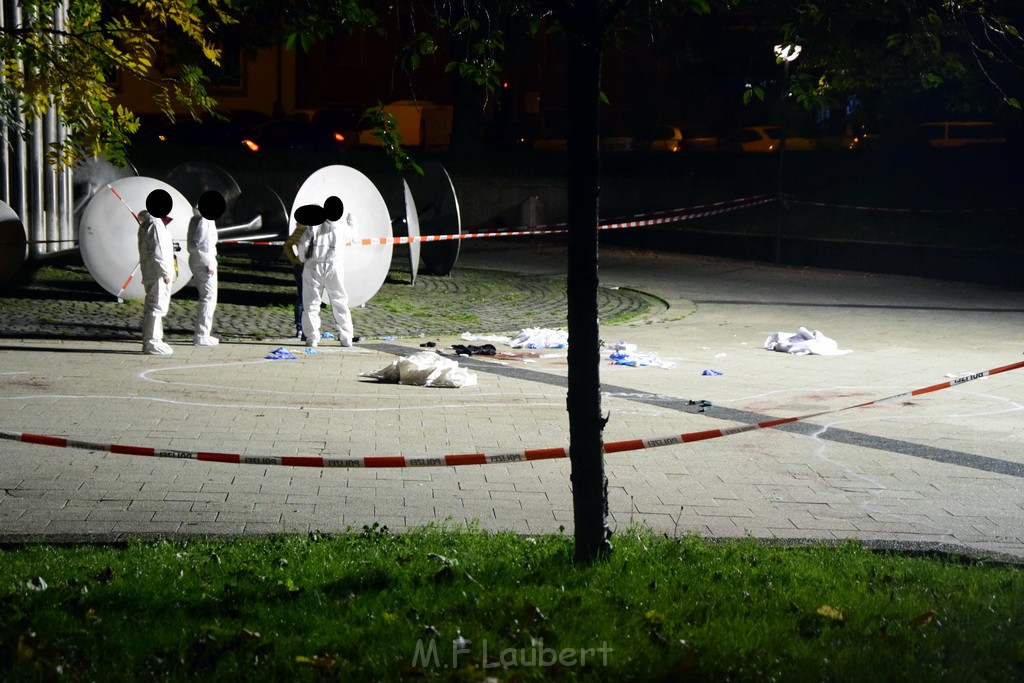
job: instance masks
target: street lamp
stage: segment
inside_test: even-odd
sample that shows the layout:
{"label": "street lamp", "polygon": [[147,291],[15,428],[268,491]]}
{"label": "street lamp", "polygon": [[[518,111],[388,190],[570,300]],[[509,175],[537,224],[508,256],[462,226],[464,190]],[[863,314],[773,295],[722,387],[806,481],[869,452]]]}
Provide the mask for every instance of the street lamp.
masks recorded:
{"label": "street lamp", "polygon": [[783,85],[781,94],[779,115],[780,125],[778,184],[778,193],[779,213],[775,244],[775,263],[781,263],[781,258],[784,211],[784,180],[785,176],[784,159],[787,132],[786,125],[787,100],[789,95],[790,80],[789,75],[789,64],[798,58],[802,50],[802,45],[790,43],[773,46],[777,63],[783,64]]}

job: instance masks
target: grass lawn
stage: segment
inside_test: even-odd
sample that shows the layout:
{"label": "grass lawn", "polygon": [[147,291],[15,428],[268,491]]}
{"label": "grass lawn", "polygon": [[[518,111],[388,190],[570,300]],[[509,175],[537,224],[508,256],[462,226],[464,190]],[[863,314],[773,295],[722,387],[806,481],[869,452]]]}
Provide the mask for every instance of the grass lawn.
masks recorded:
{"label": "grass lawn", "polygon": [[131,543],[120,547],[27,545],[0,550],[0,680],[55,680],[386,680],[518,681],[523,680],[660,681],[664,680],[841,681],[892,680],[1013,681],[1024,677],[1024,574],[1018,566],[967,560],[875,552],[856,545],[779,547],[748,540],[718,543],[692,537],[668,539],[638,528],[615,536],[611,559],[583,567],[572,562],[572,538],[564,535],[530,537],[434,526],[398,535],[376,527],[339,535]]}

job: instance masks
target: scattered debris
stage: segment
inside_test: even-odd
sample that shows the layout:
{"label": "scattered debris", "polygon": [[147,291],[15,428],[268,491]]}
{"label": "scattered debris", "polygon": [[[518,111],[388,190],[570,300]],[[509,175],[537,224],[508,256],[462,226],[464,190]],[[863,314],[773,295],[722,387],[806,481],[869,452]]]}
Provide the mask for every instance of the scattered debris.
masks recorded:
{"label": "scattered debris", "polygon": [[852,352],[848,350],[839,350],[836,342],[817,330],[811,331],[804,327],[800,327],[797,332],[779,332],[771,334],[764,342],[764,347],[769,350],[773,350],[798,355],[844,355]]}
{"label": "scattered debris", "polygon": [[284,360],[297,359],[296,355],[284,347],[279,347],[271,351],[265,358],[273,360]]}
{"label": "scattered debris", "polygon": [[544,348],[565,348],[568,344],[568,331],[536,328],[524,328],[514,337],[495,335],[487,336],[466,332],[461,335],[462,339],[466,341],[486,342],[504,344],[516,348],[527,348],[531,349]]}
{"label": "scattered debris", "polygon": [[605,351],[609,352],[607,357],[612,364],[636,367],[647,366],[652,366],[670,369],[675,367],[675,363],[660,359],[656,353],[637,353],[637,344],[621,341],[606,346]]}
{"label": "scattered debris", "polygon": [[687,405],[695,405],[700,406],[697,412],[703,413],[707,411],[709,408],[713,407],[711,402],[706,400],[701,399],[699,400],[689,400]]}
{"label": "scattered debris", "polygon": [[480,346],[472,345],[452,345],[451,348],[455,350],[456,355],[464,355],[468,356],[479,355],[495,356],[497,352],[493,344],[485,344]]}

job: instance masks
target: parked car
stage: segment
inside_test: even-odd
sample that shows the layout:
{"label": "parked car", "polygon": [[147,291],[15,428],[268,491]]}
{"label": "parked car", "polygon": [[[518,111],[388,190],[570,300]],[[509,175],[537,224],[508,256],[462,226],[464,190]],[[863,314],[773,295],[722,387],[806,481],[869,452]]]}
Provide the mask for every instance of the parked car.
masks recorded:
{"label": "parked car", "polygon": [[682,145],[684,150],[697,151],[712,151],[718,148],[719,142],[718,137],[714,134],[705,126],[685,126],[681,128],[682,138]]}
{"label": "parked car", "polygon": [[600,150],[604,152],[628,152],[633,151],[635,144],[634,137],[622,131],[610,130],[603,130],[600,134],[599,142]]}
{"label": "parked car", "polygon": [[883,147],[882,138],[879,132],[873,127],[863,124],[848,124],[843,131],[829,130],[819,132],[814,138],[816,151],[834,151],[839,152],[873,150]]}
{"label": "parked car", "polygon": [[668,124],[661,124],[649,128],[636,138],[635,148],[639,151],[662,153],[675,153],[685,151],[707,151],[716,149],[718,145],[718,138],[712,134],[706,126],[680,126]]}
{"label": "parked car", "polygon": [[644,131],[637,139],[636,146],[639,151],[650,152],[663,152],[674,153],[683,150],[683,133],[680,127],[672,125],[656,125]]}
{"label": "parked car", "polygon": [[885,141],[882,135],[875,129],[864,125],[855,127],[851,131],[851,136],[848,149],[852,151],[867,151],[880,149],[885,146]]}
{"label": "parked car", "polygon": [[343,152],[347,149],[345,139],[330,129],[315,125],[313,122],[300,118],[287,118],[268,121],[253,128],[240,138],[240,142],[253,153],[268,150],[278,150],[302,152]]}
{"label": "parked car", "polygon": [[567,150],[567,139],[564,137],[555,137],[549,138],[545,137],[532,140],[530,144],[531,149],[539,151],[559,151],[563,152]]}
{"label": "parked car", "polygon": [[[780,126],[767,125],[743,127],[722,139],[720,143],[720,148],[725,151],[752,153],[773,153],[779,151],[783,135],[783,130]],[[790,151],[810,151],[815,149],[815,144],[812,138],[787,132],[785,136],[785,150]]]}
{"label": "parked car", "polygon": [[288,117],[307,121],[340,143],[346,148],[352,148],[359,145],[360,131],[370,127],[363,120],[363,110],[340,108],[326,108],[324,109],[302,109],[293,111]]}
{"label": "parked car", "polygon": [[991,121],[939,121],[922,123],[912,128],[910,132],[910,137],[913,142],[921,146],[932,148],[956,148],[980,145],[994,145],[1005,144],[1008,140],[1004,131],[995,123]]}
{"label": "parked car", "polygon": [[134,140],[142,144],[225,148],[237,146],[247,130],[269,118],[266,114],[248,110],[235,110],[220,113],[216,116],[210,116],[197,120],[189,116],[180,116],[174,121],[169,121],[163,114],[145,120]]}

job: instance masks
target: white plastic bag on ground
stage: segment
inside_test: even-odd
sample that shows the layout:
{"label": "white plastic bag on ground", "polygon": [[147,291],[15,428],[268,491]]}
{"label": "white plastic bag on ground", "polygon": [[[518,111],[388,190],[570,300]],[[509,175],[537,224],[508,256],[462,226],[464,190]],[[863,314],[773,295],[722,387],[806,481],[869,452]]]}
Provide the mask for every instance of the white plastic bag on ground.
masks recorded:
{"label": "white plastic bag on ground", "polygon": [[568,342],[568,332],[561,330],[534,328],[529,328],[519,331],[521,332],[508,343],[514,348],[529,348],[533,349],[542,348],[563,348],[567,346]]}
{"label": "white plastic bag on ground", "polygon": [[512,337],[500,335],[484,335],[467,332],[463,332],[460,336],[461,339],[471,342],[483,342],[487,343],[508,345]]}
{"label": "white plastic bag on ground", "polygon": [[387,382],[431,387],[450,388],[459,388],[478,384],[476,373],[462,367],[455,361],[430,351],[422,351],[407,357],[402,357],[379,370],[359,375]]}
{"label": "white plastic bag on ground", "polygon": [[462,333],[461,338],[467,341],[498,343],[505,344],[514,348],[528,348],[532,349],[547,348],[565,348],[568,344],[568,331],[538,328],[524,328],[515,337],[491,336],[475,334],[468,332]]}
{"label": "white plastic bag on ground", "polygon": [[771,334],[765,341],[764,345],[766,349],[798,355],[841,355],[851,353],[851,350],[840,350],[835,341],[816,330],[812,332],[801,326],[796,333],[788,332],[779,332]]}
{"label": "white plastic bag on ground", "polygon": [[656,353],[639,353],[636,344],[620,340],[618,343],[605,345],[606,358],[614,364],[631,366],[633,367],[652,366],[670,369],[675,368],[675,362],[660,359]]}

